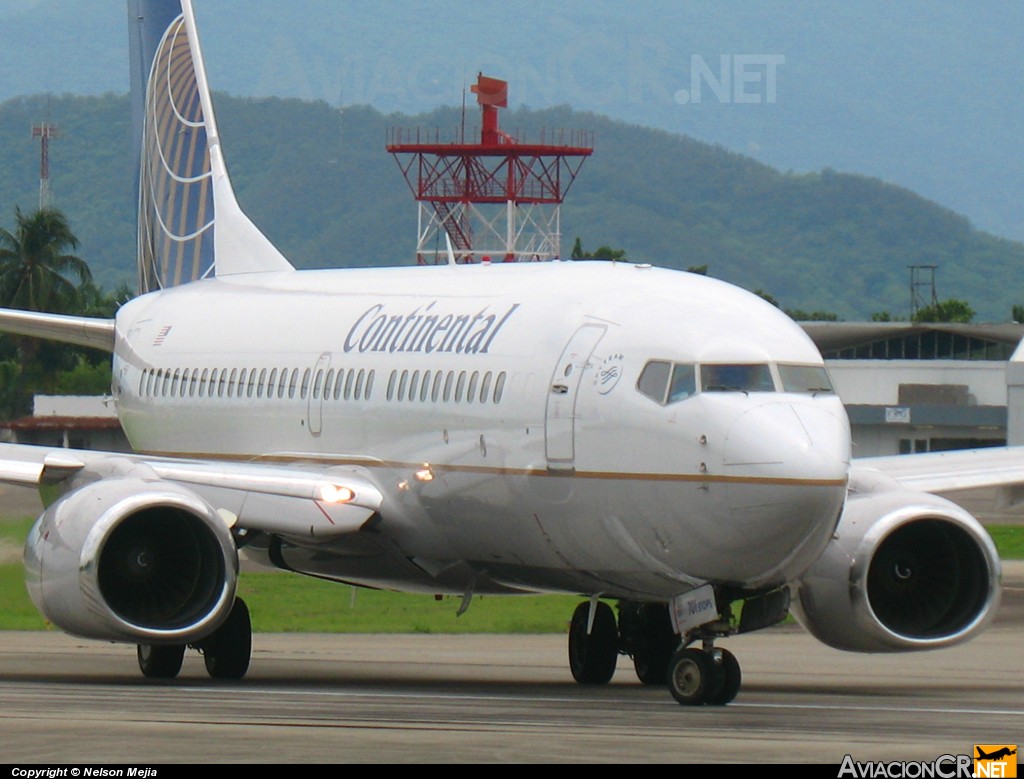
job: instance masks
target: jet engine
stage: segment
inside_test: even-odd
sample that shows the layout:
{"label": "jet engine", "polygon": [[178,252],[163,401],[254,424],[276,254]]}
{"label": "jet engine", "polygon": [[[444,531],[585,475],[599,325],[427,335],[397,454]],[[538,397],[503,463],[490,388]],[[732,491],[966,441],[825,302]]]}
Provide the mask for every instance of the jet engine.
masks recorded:
{"label": "jet engine", "polygon": [[210,634],[227,616],[233,604],[238,571],[237,550],[227,525],[211,506],[194,492],[173,483],[135,478],[103,478],[76,489],[47,508],[30,532],[25,551],[26,582],[32,599],[44,616],[66,632],[88,638],[146,644],[187,644]]}
{"label": "jet engine", "polygon": [[956,504],[931,494],[911,492],[879,474],[869,474],[851,481],[851,491],[836,531],[825,551],[797,583],[793,606],[795,617],[819,640],[838,649],[867,652],[885,652],[939,648],[967,641],[983,629],[994,616],[1000,596],[1000,560],[991,538],[976,519]]}

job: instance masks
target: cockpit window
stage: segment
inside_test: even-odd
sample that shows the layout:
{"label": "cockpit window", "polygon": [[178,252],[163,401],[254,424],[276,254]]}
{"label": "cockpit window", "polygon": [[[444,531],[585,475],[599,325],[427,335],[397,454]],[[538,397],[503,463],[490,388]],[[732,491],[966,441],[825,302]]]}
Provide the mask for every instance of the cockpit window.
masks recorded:
{"label": "cockpit window", "polygon": [[674,364],[666,361],[652,360],[645,365],[637,383],[637,390],[661,405],[671,404],[692,396],[696,391],[696,369],[692,364]]}
{"label": "cockpit window", "polygon": [[701,368],[701,390],[707,392],[730,392],[734,391],[751,392],[774,392],[775,388],[768,364],[703,364]]}
{"label": "cockpit window", "polygon": [[663,361],[649,361],[645,366],[638,380],[637,389],[643,394],[660,404],[664,404],[671,371],[671,363]]}
{"label": "cockpit window", "polygon": [[824,366],[816,365],[793,365],[779,364],[778,369],[784,392],[799,393],[826,393],[830,394],[834,392],[830,379]]}
{"label": "cockpit window", "polygon": [[693,365],[681,364],[675,364],[673,367],[671,383],[669,390],[668,403],[671,404],[691,396],[696,392],[696,382],[695,369]]}

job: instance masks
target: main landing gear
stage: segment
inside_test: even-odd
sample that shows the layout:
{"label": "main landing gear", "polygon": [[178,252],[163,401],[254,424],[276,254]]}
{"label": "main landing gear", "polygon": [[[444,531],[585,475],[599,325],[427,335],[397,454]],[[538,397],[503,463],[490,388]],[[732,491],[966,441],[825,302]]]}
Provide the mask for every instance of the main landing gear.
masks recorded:
{"label": "main landing gear", "polygon": [[[674,633],[668,607],[664,604],[620,601],[618,625],[611,607],[601,601],[586,601],[577,607],[572,618],[569,634],[569,664],[574,679],[581,684],[604,684],[612,680],[619,654],[631,655],[637,676],[644,685],[666,685],[676,701],[683,705],[725,705],[735,698],[741,686],[741,673],[739,663],[730,651],[714,647],[714,639],[729,634],[728,620],[711,623],[693,631],[683,641]],[[701,649],[691,646],[696,641],[701,641]]]}
{"label": "main landing gear", "polygon": [[[197,643],[188,645],[202,652],[208,674],[215,679],[241,679],[248,670],[251,654],[251,623],[248,609],[242,598],[236,598],[228,617],[213,633]],[[156,679],[174,679],[181,670],[186,645],[138,645],[137,654],[140,669],[145,677]]]}

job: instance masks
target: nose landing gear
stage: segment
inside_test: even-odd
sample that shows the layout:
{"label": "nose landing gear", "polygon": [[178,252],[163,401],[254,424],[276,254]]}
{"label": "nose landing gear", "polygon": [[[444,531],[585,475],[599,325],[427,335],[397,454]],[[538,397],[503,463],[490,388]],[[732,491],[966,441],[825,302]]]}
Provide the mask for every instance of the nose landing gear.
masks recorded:
{"label": "nose landing gear", "polygon": [[732,701],[738,693],[741,683],[741,672],[738,662],[732,653],[724,649],[699,649],[690,647],[678,650],[670,660],[667,678],[669,690],[676,701],[682,705],[724,705]]}
{"label": "nose landing gear", "polygon": [[[741,686],[741,670],[736,657],[728,650],[714,647],[714,640],[731,633],[729,616],[690,630],[682,640],[674,633],[668,607],[664,604],[620,601],[618,623],[611,608],[605,602],[590,601],[579,604],[574,612],[569,633],[569,662],[574,679],[581,684],[606,684],[612,679],[619,653],[631,655],[638,678],[645,685],[667,685],[674,699],[682,705],[725,705],[734,700]],[[700,648],[691,645],[699,640]]]}

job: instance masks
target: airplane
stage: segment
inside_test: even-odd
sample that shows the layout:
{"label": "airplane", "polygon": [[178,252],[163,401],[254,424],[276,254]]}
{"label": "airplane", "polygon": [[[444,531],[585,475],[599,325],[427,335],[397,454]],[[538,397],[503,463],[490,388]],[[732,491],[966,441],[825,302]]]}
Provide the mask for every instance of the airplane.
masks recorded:
{"label": "airplane", "polygon": [[25,544],[26,583],[44,617],[71,635],[136,645],[139,667],[146,677],[172,679],[188,647],[201,651],[211,677],[238,680],[249,670],[252,634],[248,607],[236,594],[240,554],[278,569],[353,585],[461,597],[460,614],[477,595],[557,592],[581,595],[568,630],[569,668],[578,683],[598,685],[610,681],[621,653],[631,657],[640,683],[665,686],[682,705],[727,705],[741,690],[741,665],[722,639],[779,623],[790,613],[826,645],[856,652],[900,652],[948,647],[976,636],[992,620],[1000,598],[1000,559],[978,519],[932,492],[1024,482],[1022,450],[1011,448],[854,460],[848,419],[817,349],[801,328],[775,307],[744,290],[704,276],[619,261],[449,265],[297,271],[242,212],[228,177],[190,0],[129,0],[133,94],[139,155],[139,295],[122,306],[113,320],[0,310],[0,330],[105,349],[113,356],[112,396],[133,454],[0,445],[0,481],[38,487],[48,503]]}
{"label": "airplane", "polygon": [[1007,747],[1003,747],[990,754],[987,753],[979,747],[976,747],[977,755],[976,759],[981,760],[987,760],[998,761],[1005,757],[1015,755],[1017,751],[1016,749],[1011,749]]}

